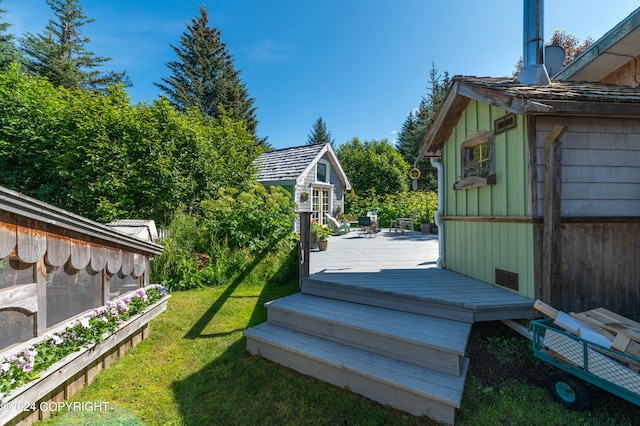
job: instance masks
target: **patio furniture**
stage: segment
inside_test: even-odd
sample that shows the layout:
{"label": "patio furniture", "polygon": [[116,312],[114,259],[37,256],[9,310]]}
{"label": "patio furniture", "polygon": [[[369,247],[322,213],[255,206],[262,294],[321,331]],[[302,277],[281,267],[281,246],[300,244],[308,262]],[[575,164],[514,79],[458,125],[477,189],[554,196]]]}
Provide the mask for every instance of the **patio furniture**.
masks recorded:
{"label": "patio furniture", "polygon": [[397,221],[402,233],[404,234],[405,227],[406,227],[410,230],[414,231],[414,225],[415,219],[417,215],[417,209],[414,209],[413,214],[411,218],[398,218]]}
{"label": "patio furniture", "polygon": [[364,217],[358,217],[358,235],[366,237],[376,237],[376,227],[372,220],[368,215]]}
{"label": "patio furniture", "polygon": [[378,219],[377,212],[375,211],[368,211],[367,214],[367,218],[368,216],[371,220],[374,230],[377,230],[378,228]]}
{"label": "patio furniture", "polygon": [[334,235],[341,235],[350,232],[350,226],[348,221],[343,221],[341,224],[338,220],[327,213],[325,213],[329,226],[332,230]]}
{"label": "patio furniture", "polygon": [[398,223],[398,219],[391,219],[388,231],[389,232],[392,230],[390,229],[394,229],[394,232],[397,232],[399,227]]}

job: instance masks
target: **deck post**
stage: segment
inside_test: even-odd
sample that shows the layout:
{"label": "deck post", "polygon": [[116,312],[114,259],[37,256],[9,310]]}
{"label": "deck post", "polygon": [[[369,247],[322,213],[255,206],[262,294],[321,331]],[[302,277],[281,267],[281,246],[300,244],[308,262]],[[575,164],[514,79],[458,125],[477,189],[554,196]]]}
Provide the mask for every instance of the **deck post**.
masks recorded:
{"label": "deck post", "polygon": [[542,299],[554,307],[561,308],[562,304],[562,288],[558,288],[560,284],[561,240],[560,230],[561,216],[561,144],[559,140],[567,130],[566,126],[558,125],[553,128],[546,141],[545,148],[546,153],[545,164],[544,190],[543,213],[543,245],[542,264],[543,268],[542,285]]}
{"label": "deck post", "polygon": [[308,277],[310,269],[309,259],[310,253],[310,234],[311,212],[299,212],[300,218],[300,231],[299,254],[299,286],[301,286],[303,278]]}

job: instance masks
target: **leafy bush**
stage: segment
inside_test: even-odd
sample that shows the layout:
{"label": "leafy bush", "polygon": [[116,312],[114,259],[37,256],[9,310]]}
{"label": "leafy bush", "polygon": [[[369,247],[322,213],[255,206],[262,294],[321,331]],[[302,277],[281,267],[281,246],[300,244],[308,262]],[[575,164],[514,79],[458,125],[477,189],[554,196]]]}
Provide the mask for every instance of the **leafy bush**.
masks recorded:
{"label": "leafy bush", "polygon": [[6,72],[0,72],[0,118],[0,184],[41,200],[102,222],[124,217],[152,219],[161,224],[168,223],[179,205],[193,207],[202,200],[214,198],[221,187],[242,186],[253,179],[252,160],[260,154],[251,134],[242,124],[224,116],[210,120],[195,111],[179,112],[164,98],[150,103],[132,104],[123,87],[114,87],[104,93],[56,88],[45,79],[28,75],[14,68]]}
{"label": "leafy bush", "polygon": [[[202,201],[192,213],[179,213],[169,226],[169,236],[163,241],[164,251],[152,264],[152,279],[165,285],[172,290],[184,290],[192,288],[218,285],[231,282],[240,275],[256,268],[257,264],[271,256],[285,262],[297,240],[291,226],[295,215],[293,202],[288,192],[280,187],[265,188],[258,184],[251,184],[244,192],[234,188],[220,188],[218,199]],[[266,279],[270,278],[271,269],[283,267],[274,260],[275,264],[267,267]]]}
{"label": "leafy bush", "polygon": [[411,217],[415,209],[417,209],[417,215],[414,224],[418,228],[421,222],[433,222],[438,206],[438,198],[436,193],[431,191],[413,191],[384,195],[378,195],[373,189],[366,192],[363,196],[359,196],[353,193],[348,196],[346,200],[347,208],[348,213],[354,216],[364,216],[370,211],[376,211],[378,216],[378,222],[381,227],[389,227],[390,220],[402,217]]}

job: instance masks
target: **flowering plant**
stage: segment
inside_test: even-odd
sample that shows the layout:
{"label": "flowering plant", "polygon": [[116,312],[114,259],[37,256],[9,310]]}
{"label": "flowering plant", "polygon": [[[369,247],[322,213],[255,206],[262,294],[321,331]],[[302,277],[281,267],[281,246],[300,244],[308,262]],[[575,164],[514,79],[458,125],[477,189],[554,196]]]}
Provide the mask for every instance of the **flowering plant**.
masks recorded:
{"label": "flowering plant", "polygon": [[328,240],[332,235],[332,230],[328,227],[325,225],[314,223],[312,223],[310,233],[315,234],[318,241],[328,241]]}
{"label": "flowering plant", "polygon": [[132,317],[140,313],[148,306],[158,301],[168,294],[166,287],[158,285],[151,285],[135,291],[131,296],[127,296],[114,301],[107,301],[106,305],[96,309],[80,318],[67,324],[65,330],[50,335],[45,333],[45,339],[41,342],[32,346],[28,346],[4,359],[0,360],[0,396],[5,396],[13,389],[38,378],[40,373],[64,357],[83,348],[101,342],[105,336],[111,334],[118,326]]}

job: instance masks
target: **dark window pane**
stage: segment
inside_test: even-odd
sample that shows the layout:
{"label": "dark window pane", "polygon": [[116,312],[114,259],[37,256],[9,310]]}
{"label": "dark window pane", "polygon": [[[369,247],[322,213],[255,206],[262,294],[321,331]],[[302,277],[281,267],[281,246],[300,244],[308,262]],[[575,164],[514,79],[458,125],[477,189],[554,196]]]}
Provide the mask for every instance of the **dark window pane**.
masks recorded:
{"label": "dark window pane", "polygon": [[13,310],[0,310],[0,324],[3,324],[0,328],[0,350],[1,350],[13,344],[26,341],[34,337],[34,314],[27,315],[19,311]]}
{"label": "dark window pane", "polygon": [[22,284],[31,284],[35,282],[34,277],[34,264],[30,264],[24,263],[14,257],[13,258],[7,257],[0,260],[0,289]]}
{"label": "dark window pane", "polygon": [[47,328],[66,320],[86,310],[97,307],[102,306],[102,272],[95,273],[87,269],[76,270],[67,263],[64,267],[47,266],[47,284],[46,289],[47,311]]}
{"label": "dark window pane", "polygon": [[317,166],[317,181],[323,182],[327,182],[327,168],[326,164],[322,163],[318,163]]}
{"label": "dark window pane", "polygon": [[115,299],[124,294],[131,291],[135,290],[140,287],[140,278],[135,278],[131,275],[127,276],[124,276],[119,273],[110,277],[110,289],[109,300]]}

